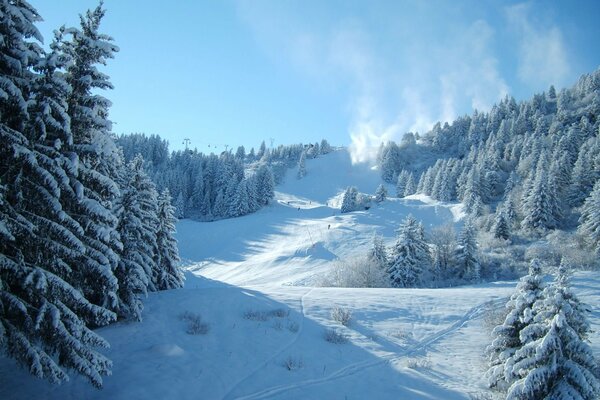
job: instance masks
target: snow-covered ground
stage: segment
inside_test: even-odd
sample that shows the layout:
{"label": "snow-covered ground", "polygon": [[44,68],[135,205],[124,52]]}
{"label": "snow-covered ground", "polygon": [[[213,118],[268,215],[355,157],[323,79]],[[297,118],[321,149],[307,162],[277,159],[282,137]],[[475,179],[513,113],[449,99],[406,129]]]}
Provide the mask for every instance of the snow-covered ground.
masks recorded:
{"label": "snow-covered ground", "polygon": [[[382,399],[463,399],[484,390],[482,353],[489,340],[485,323],[486,310],[501,306],[513,290],[516,282],[502,282],[447,289],[345,289],[313,287],[332,261],[366,251],[375,232],[383,235],[391,244],[400,221],[410,212],[428,227],[449,223],[460,224],[461,208],[454,204],[441,204],[425,198],[391,199],[366,211],[339,215],[340,194],[347,185],[357,186],[360,192],[373,193],[380,182],[378,173],[365,165],[352,165],[348,153],[341,151],[307,162],[307,177],[297,181],[291,170],[284,184],[278,187],[274,204],[250,216],[208,223],[185,220],[177,225],[181,255],[188,269],[185,289],[150,294],[145,303],[143,323],[121,323],[98,330],[113,346],[105,353],[114,361],[113,376],[105,378],[104,389],[98,391],[78,377],[59,387],[35,380],[5,359],[0,360],[0,398],[5,399]],[[592,307],[593,348],[600,351],[600,277],[591,273],[578,273],[573,281],[578,295]],[[206,334],[191,335],[184,314],[200,316],[209,329]],[[331,309],[341,307],[352,311],[352,319],[347,327],[332,320]],[[325,333],[332,328],[348,340],[338,345],[325,340]]]}

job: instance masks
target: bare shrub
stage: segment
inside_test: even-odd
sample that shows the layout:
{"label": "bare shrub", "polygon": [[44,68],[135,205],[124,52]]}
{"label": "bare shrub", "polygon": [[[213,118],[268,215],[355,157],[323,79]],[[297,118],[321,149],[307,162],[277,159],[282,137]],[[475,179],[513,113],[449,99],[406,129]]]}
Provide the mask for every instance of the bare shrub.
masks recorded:
{"label": "bare shrub", "polygon": [[282,365],[289,371],[292,371],[297,370],[303,367],[304,365],[303,359],[300,357],[295,357],[289,356],[283,361]]}
{"label": "bare shrub", "polygon": [[271,318],[283,318],[289,316],[289,310],[281,308],[266,311],[262,310],[248,310],[244,312],[243,317],[246,319],[254,321],[259,321],[264,322]]}
{"label": "bare shrub", "polygon": [[207,334],[210,328],[208,324],[203,322],[200,314],[196,314],[188,311],[186,311],[180,315],[180,319],[186,322],[187,326],[186,333],[193,335],[202,335]]}
{"label": "bare shrub", "polygon": [[333,320],[345,326],[349,326],[352,316],[352,311],[341,307],[340,307],[335,306],[332,310],[330,315]]}
{"label": "bare shrub", "polygon": [[388,336],[398,339],[405,340],[410,340],[414,337],[411,331],[409,331],[405,330],[400,328],[395,330],[388,332]]}
{"label": "bare shrub", "polygon": [[503,324],[507,315],[507,310],[504,305],[500,306],[495,306],[491,303],[488,303],[485,307],[483,315],[483,326],[487,333],[491,333],[496,326]]}
{"label": "bare shrub", "polygon": [[389,278],[384,269],[378,266],[377,263],[365,256],[359,256],[348,259],[336,261],[332,263],[330,268],[326,275],[322,277],[319,283],[320,286],[329,287],[390,287]]}
{"label": "bare shrub", "polygon": [[327,342],[335,344],[343,344],[347,342],[348,342],[348,338],[342,333],[335,329],[327,329],[325,332],[324,337]]}
{"label": "bare shrub", "polygon": [[289,321],[287,325],[287,329],[291,332],[294,333],[298,332],[299,328],[299,324],[297,322],[293,321]]}

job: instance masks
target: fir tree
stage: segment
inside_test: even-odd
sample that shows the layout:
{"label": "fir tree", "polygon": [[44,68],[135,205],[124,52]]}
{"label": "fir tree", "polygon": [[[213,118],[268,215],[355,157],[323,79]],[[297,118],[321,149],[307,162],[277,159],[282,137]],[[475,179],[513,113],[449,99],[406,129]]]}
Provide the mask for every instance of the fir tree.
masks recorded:
{"label": "fir tree", "polygon": [[529,190],[524,193],[523,208],[524,217],[521,225],[524,230],[537,233],[542,233],[549,229],[553,229],[557,227],[557,218],[560,214],[559,204],[556,196],[555,187],[548,177],[548,164],[544,155],[538,163],[535,175]]}
{"label": "fir tree", "polygon": [[516,353],[524,344],[521,340],[521,333],[527,326],[533,322],[533,311],[534,305],[543,295],[544,284],[542,278],[541,263],[535,258],[530,265],[529,274],[520,279],[515,292],[506,305],[507,315],[503,324],[496,327],[493,331],[494,338],[491,345],[486,350],[490,362],[490,366],[486,374],[489,386],[496,389],[505,390],[514,382],[514,377],[510,372],[510,367]]}
{"label": "fir tree", "polygon": [[471,220],[467,220],[464,225],[458,240],[458,246],[456,255],[458,272],[459,277],[471,281],[478,281],[480,278],[481,267],[478,260],[478,249],[476,239],[476,230]]}
{"label": "fir tree", "polygon": [[405,196],[406,189],[407,187],[407,183],[409,178],[409,174],[406,170],[402,170],[398,176],[398,178],[396,184],[396,189],[397,197],[401,198]]}
{"label": "fir tree", "polygon": [[143,169],[143,157],[138,156],[128,164],[125,176],[125,183],[121,197],[117,203],[115,211],[119,219],[118,230],[123,242],[123,247],[115,274],[119,282],[119,314],[125,318],[142,319],[141,314],[143,308],[141,296],[146,294],[148,290],[155,291],[161,272],[156,262],[157,242],[156,232],[158,228],[157,209],[157,194],[153,184],[146,175]]}
{"label": "fir tree", "polygon": [[388,272],[393,286],[398,287],[414,287],[419,285],[429,256],[427,248],[427,244],[424,240],[419,223],[410,214],[403,222],[398,231],[398,238],[391,250],[390,261]]}
{"label": "fir tree", "polygon": [[386,187],[382,184],[380,184],[377,189],[375,193],[375,201],[379,203],[385,201],[387,197],[387,191]]}
{"label": "fir tree", "polygon": [[306,165],[305,167],[306,152],[302,152],[300,156],[299,163],[298,161],[297,179],[299,179],[303,178],[306,174]]}
{"label": "fir tree", "polygon": [[507,393],[507,399],[579,399],[588,400],[597,399],[600,395],[600,375],[592,350],[585,341],[590,330],[587,320],[587,311],[570,288],[568,277],[564,269],[559,269],[559,273],[554,283],[544,290],[543,296],[534,305],[533,322],[520,331],[521,342],[525,344],[514,355],[514,362],[508,365],[508,375],[516,377]]}
{"label": "fir tree", "polygon": [[348,187],[345,191],[342,198],[341,211],[343,213],[351,212],[355,210],[357,206],[358,196],[358,192],[356,187]]}
{"label": "fir tree", "polygon": [[[69,380],[64,369],[71,369],[84,376],[97,387],[102,386],[102,376],[110,373],[111,362],[93,348],[98,346],[107,347],[107,343],[89,328],[86,323],[96,326],[104,325],[114,320],[114,314],[105,308],[90,303],[74,285],[81,284],[73,272],[87,248],[80,239],[84,229],[62,208],[63,190],[70,191],[67,168],[71,168],[73,159],[67,158],[60,152],[62,141],[70,142],[69,122],[64,113],[64,84],[54,72],[55,52],[40,60],[41,51],[37,43],[27,40],[42,38],[33,24],[41,18],[26,1],[0,1],[0,32],[3,39],[0,44],[0,220],[0,339],[3,351],[16,360],[35,376],[56,383]],[[39,74],[35,79],[30,67],[34,67]]]}
{"label": "fir tree", "polygon": [[174,215],[175,210],[171,203],[171,197],[167,188],[158,196],[158,208],[157,212],[158,222],[158,226],[156,232],[156,241],[157,245],[156,258],[159,274],[157,278],[156,287],[157,290],[165,290],[183,287],[184,276],[178,265],[180,261],[178,250],[177,242],[174,236],[175,232],[176,219]]}
{"label": "fir tree", "polygon": [[598,255],[600,252],[600,183],[596,183],[593,190],[590,195],[585,201],[582,210],[581,216],[579,220],[580,224],[578,231],[582,236],[589,246],[593,248]]}
{"label": "fir tree", "polygon": [[497,210],[496,217],[494,222],[493,233],[495,238],[506,240],[510,239],[510,228],[507,219],[503,210]]}

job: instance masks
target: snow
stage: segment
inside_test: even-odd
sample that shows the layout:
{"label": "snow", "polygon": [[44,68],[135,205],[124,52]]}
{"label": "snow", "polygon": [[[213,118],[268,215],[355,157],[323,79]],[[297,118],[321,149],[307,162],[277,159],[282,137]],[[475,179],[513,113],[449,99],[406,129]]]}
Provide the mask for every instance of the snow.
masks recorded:
{"label": "snow", "polygon": [[[378,173],[365,164],[352,165],[349,154],[342,149],[306,162],[306,177],[296,180],[296,169],[289,170],[285,183],[277,187],[274,203],[252,215],[208,223],[181,220],[177,226],[180,254],[187,268],[185,288],[149,294],[145,301],[142,322],[122,322],[97,330],[112,346],[104,352],[113,362],[113,375],[104,379],[104,388],[98,391],[76,375],[62,387],[35,380],[7,359],[0,359],[0,399],[144,399],[149,398],[174,399],[466,399],[485,390],[483,351],[491,339],[484,326],[484,315],[489,307],[503,307],[517,282],[498,282],[446,289],[358,289],[314,287],[334,260],[363,254],[371,247],[373,232],[381,234],[389,245],[395,241],[396,230],[408,213],[424,223],[426,229],[451,222],[460,230],[462,208],[454,204],[441,203],[422,196],[410,196],[404,199],[391,198],[364,211],[340,214],[337,200],[347,186],[356,186],[360,192],[373,194],[380,182]],[[581,300],[591,305],[592,346],[597,355],[600,350],[600,276],[580,271],[573,280],[574,288]],[[205,334],[189,335],[184,313],[198,314],[209,329]],[[353,311],[348,327],[331,320],[331,311],[336,306]],[[345,344],[332,344],[323,339],[327,329],[335,329],[349,339]]]}

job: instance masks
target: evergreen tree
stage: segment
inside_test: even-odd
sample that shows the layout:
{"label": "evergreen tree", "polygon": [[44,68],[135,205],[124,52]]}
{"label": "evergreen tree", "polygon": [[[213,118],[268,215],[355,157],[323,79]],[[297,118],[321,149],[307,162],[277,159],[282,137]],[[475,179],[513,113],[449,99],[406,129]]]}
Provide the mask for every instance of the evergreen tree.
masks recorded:
{"label": "evergreen tree", "polygon": [[183,287],[184,276],[178,265],[180,261],[178,250],[177,242],[174,236],[175,232],[176,219],[174,215],[175,210],[171,203],[171,197],[167,188],[158,196],[158,211],[157,209],[158,224],[156,235],[157,250],[156,255],[156,263],[158,267],[159,274],[157,278],[156,287],[157,290],[165,290]]}
{"label": "evergreen tree", "polygon": [[331,146],[330,145],[326,139],[322,139],[320,146],[320,153],[323,154],[327,154],[331,152],[332,150]]}
{"label": "evergreen tree", "polygon": [[[35,376],[55,383],[69,380],[64,368],[73,370],[81,374],[97,387],[102,386],[102,376],[110,373],[111,362],[93,349],[98,346],[107,347],[107,343],[86,325],[101,326],[114,320],[114,314],[105,308],[89,302],[75,286],[82,284],[74,270],[86,251],[85,245],[80,239],[84,230],[63,208],[63,191],[78,190],[69,187],[68,173],[77,159],[65,157],[61,151],[62,141],[70,142],[69,118],[65,116],[64,99],[66,85],[55,72],[54,62],[58,61],[56,51],[40,59],[41,51],[39,45],[29,39],[42,39],[34,25],[40,18],[35,9],[24,1],[0,1],[0,33],[3,39],[0,44],[0,312],[0,340],[3,352],[15,359]],[[39,74],[35,76],[30,67],[34,67]],[[110,272],[106,278],[115,280]]]}
{"label": "evergreen tree", "polygon": [[478,249],[476,239],[476,230],[471,220],[467,220],[464,225],[458,240],[457,261],[458,274],[460,278],[472,281],[478,281],[480,278],[481,267],[478,258]]}
{"label": "evergreen tree", "polygon": [[420,285],[423,272],[425,270],[424,266],[427,262],[429,256],[426,252],[427,244],[424,240],[419,223],[410,214],[403,222],[398,231],[398,238],[391,251],[391,257],[388,272],[393,286],[398,287],[414,287]]}
{"label": "evergreen tree", "polygon": [[357,206],[358,196],[358,190],[354,187],[347,187],[342,197],[341,212],[344,213],[350,212],[355,210]]}
{"label": "evergreen tree", "polygon": [[267,205],[274,196],[274,183],[273,172],[269,166],[262,164],[258,169],[256,174],[257,188],[256,190],[257,194],[257,199],[258,203],[262,206]]}
{"label": "evergreen tree", "polygon": [[305,167],[306,152],[302,152],[300,156],[299,163],[298,161],[297,179],[299,179],[303,178],[306,174],[306,165]]}
{"label": "evergreen tree", "polygon": [[498,210],[495,218],[493,230],[494,237],[497,238],[507,240],[510,238],[510,229],[508,221],[503,210]]}
{"label": "evergreen tree", "polygon": [[417,191],[412,173],[409,173],[407,179],[404,193],[404,197],[407,196],[415,194]]}
{"label": "evergreen tree", "polygon": [[146,175],[143,169],[143,158],[138,156],[129,163],[125,175],[125,182],[121,197],[117,203],[115,210],[119,219],[118,230],[123,242],[123,246],[115,273],[119,282],[119,313],[122,317],[135,319],[141,321],[143,306],[140,296],[146,295],[148,290],[155,291],[157,283],[161,274],[156,262],[157,240],[156,233],[158,228],[157,209],[157,195],[153,184]]}
{"label": "evergreen tree", "polygon": [[557,227],[557,218],[560,214],[558,201],[555,190],[555,186],[548,176],[548,164],[544,155],[538,163],[534,179],[529,190],[524,193],[523,208],[524,218],[521,225],[524,230],[532,232],[542,233],[549,229],[553,229]]}
{"label": "evergreen tree", "polygon": [[514,376],[510,373],[510,367],[516,353],[524,344],[521,340],[521,333],[533,320],[533,311],[534,305],[543,295],[544,284],[542,278],[541,263],[535,258],[530,265],[529,274],[520,279],[515,292],[506,305],[507,315],[503,324],[496,327],[493,331],[494,338],[490,346],[485,350],[489,357],[490,366],[486,374],[490,387],[505,390],[514,382]]}
{"label": "evergreen tree", "polygon": [[396,184],[396,189],[397,197],[401,198],[405,196],[405,194],[409,177],[409,173],[405,170],[402,170],[398,176],[398,178]]}
{"label": "evergreen tree", "polygon": [[382,238],[374,233],[372,241],[372,246],[368,253],[367,258],[375,263],[379,268],[383,269],[387,266],[388,262],[387,252]]}
{"label": "evergreen tree", "polygon": [[386,187],[382,184],[380,184],[377,189],[375,193],[375,201],[379,203],[385,201],[387,197],[387,191]]}
{"label": "evergreen tree", "polygon": [[582,236],[589,246],[595,250],[597,254],[600,254],[600,183],[596,183],[593,190],[590,195],[585,201],[582,210],[581,216],[579,220],[580,224],[578,231]]}
{"label": "evergreen tree", "polygon": [[521,342],[525,344],[514,354],[514,362],[508,365],[508,375],[515,378],[507,393],[507,399],[582,399],[587,400],[597,399],[600,395],[600,374],[592,350],[585,341],[590,330],[587,320],[587,311],[570,288],[568,277],[564,269],[559,269],[559,274],[554,283],[544,290],[543,296],[534,305],[533,321],[520,332]]}
{"label": "evergreen tree", "polygon": [[121,247],[116,227],[118,222],[113,212],[113,203],[119,195],[119,188],[115,181],[121,161],[121,154],[112,140],[111,123],[108,119],[108,109],[111,102],[94,91],[113,88],[109,78],[97,69],[98,64],[104,64],[118,50],[109,36],[98,32],[104,13],[101,3],[96,9],[87,12],[85,16],[81,16],[81,29],[72,28],[65,31],[73,37],[70,42],[61,42],[61,48],[71,60],[65,77],[71,89],[67,102],[71,123],[72,143],[64,147],[66,152],[70,152],[72,159],[76,159],[73,170],[68,171],[77,198],[68,198],[62,203],[66,213],[74,218],[84,230],[80,238],[86,247],[86,253],[74,272],[85,296],[94,303],[115,310],[118,306],[116,281],[113,273],[119,260],[118,253]]}

